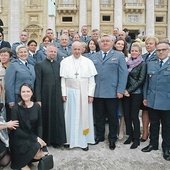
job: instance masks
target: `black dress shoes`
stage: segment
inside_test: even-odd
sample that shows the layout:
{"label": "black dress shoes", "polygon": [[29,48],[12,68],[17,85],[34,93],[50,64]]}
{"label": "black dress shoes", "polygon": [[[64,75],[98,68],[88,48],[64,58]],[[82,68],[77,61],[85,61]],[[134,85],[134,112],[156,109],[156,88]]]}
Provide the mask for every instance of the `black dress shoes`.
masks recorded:
{"label": "black dress shoes", "polygon": [[168,161],[170,161],[170,150],[164,150],[163,153],[163,158]]}
{"label": "black dress shoes", "polygon": [[112,151],[113,150],[116,148],[115,142],[111,141],[109,143],[109,147]]}
{"label": "black dress shoes", "polygon": [[153,150],[158,150],[158,147],[154,147],[154,146],[149,144],[149,145],[142,149],[141,151],[144,152],[151,152]]}
{"label": "black dress shoes", "polygon": [[82,148],[83,151],[88,151],[89,149],[88,145],[86,148]]}
{"label": "black dress shoes", "polygon": [[139,139],[137,140],[138,139],[134,140],[133,144],[131,145],[130,149],[136,149],[140,144]]}
{"label": "black dress shoes", "polygon": [[95,141],[96,142],[92,145],[96,145],[100,142],[103,142],[105,140],[103,139],[96,138]]}
{"label": "black dress shoes", "polygon": [[133,139],[130,135],[128,138],[124,143],[125,144],[130,144],[133,140]]}

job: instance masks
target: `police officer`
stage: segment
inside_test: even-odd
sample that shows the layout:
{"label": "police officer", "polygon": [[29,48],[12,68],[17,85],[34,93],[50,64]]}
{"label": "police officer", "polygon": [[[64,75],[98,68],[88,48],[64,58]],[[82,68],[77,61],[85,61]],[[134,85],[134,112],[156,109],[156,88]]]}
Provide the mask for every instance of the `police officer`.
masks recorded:
{"label": "police officer", "polygon": [[162,123],[162,137],[163,141],[162,143],[163,155],[164,159],[170,161],[170,107],[170,59],[168,55],[170,52],[170,48],[169,43],[165,42],[159,42],[156,48],[156,52],[158,57],[158,61],[153,61],[148,63],[147,78],[144,89],[144,105],[149,107],[148,112],[149,110],[150,126],[150,142],[148,146],[142,149],[143,152],[149,152],[153,150],[158,150],[159,142],[159,137],[160,123]]}

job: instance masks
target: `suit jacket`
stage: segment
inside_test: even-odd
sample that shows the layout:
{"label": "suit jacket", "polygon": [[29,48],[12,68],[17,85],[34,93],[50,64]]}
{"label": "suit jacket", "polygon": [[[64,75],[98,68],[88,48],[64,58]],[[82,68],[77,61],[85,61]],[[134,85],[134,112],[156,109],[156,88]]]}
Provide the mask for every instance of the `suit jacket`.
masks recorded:
{"label": "suit jacket", "polygon": [[127,76],[128,74],[127,67],[124,54],[115,50],[110,50],[105,59],[103,61],[103,56],[102,51],[97,52],[93,55],[92,55],[90,59],[92,60],[95,66],[98,73],[99,74],[95,76],[96,87],[94,97],[101,98],[117,98],[117,94],[118,92],[124,94],[125,89],[127,81]]}
{"label": "suit jacket", "polygon": [[84,56],[88,58],[90,58],[93,54],[89,52],[82,54]]}
{"label": "suit jacket", "polygon": [[11,48],[11,46],[9,42],[7,41],[2,41],[0,46],[0,50],[1,49],[5,47]]}
{"label": "suit jacket", "polygon": [[8,65],[7,70],[6,68],[5,81],[5,90],[7,99],[7,103],[16,102],[16,100],[15,96],[19,94],[19,90],[21,85],[24,83],[30,84],[33,89],[34,89],[35,74],[34,67],[34,66],[28,63],[28,65],[26,66],[18,59],[11,61]]}
{"label": "suit jacket", "polygon": [[36,62],[36,58],[37,58],[35,53],[33,56],[29,53],[28,60],[27,58],[28,63],[34,66],[35,66]]}
{"label": "suit jacket", "polygon": [[156,53],[156,49],[149,58],[148,55],[148,53],[143,54],[142,56],[145,62],[147,63],[151,61],[156,61],[158,58]]}
{"label": "suit jacket", "polygon": [[163,110],[170,110],[170,57],[167,62],[160,68],[159,64],[159,60],[150,62],[148,64],[147,75],[145,84],[144,89],[144,97],[147,101],[147,106],[154,109]]}
{"label": "suit jacket", "polygon": [[86,36],[86,40],[84,37],[85,36],[80,36],[80,40],[81,42],[85,42],[86,44],[91,40],[91,36]]}
{"label": "suit jacket", "polygon": [[42,60],[46,59],[47,55],[46,57],[45,49],[43,48],[39,50],[36,52],[36,54],[35,58],[36,62],[44,61]]}
{"label": "suit jacket", "polygon": [[63,58],[67,57],[73,54],[72,53],[71,47],[68,46],[66,51],[61,45],[58,46],[57,57],[57,61],[61,62]]}

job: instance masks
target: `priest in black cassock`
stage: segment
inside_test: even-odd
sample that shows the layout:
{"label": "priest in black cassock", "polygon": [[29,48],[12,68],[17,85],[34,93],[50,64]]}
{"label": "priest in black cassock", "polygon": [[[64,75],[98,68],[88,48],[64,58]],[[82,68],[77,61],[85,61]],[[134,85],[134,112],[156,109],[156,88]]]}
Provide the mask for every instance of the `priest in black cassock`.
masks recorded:
{"label": "priest in black cassock", "polygon": [[41,105],[42,109],[43,131],[43,139],[47,144],[48,146],[51,145],[55,148],[62,146],[66,141],[65,124],[63,106],[61,91],[61,83],[59,74],[60,66],[59,62],[56,61],[55,58],[57,55],[57,47],[53,45],[49,45],[47,48],[46,52],[47,58],[44,60],[38,63],[36,63],[35,68],[36,75],[35,88],[35,98],[37,102]]}

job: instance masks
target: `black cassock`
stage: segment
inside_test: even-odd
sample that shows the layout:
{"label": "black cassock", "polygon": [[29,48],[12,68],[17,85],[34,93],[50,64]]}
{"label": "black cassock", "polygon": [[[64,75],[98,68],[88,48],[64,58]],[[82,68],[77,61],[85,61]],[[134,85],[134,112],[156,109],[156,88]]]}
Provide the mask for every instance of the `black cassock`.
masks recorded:
{"label": "black cassock", "polygon": [[60,67],[60,63],[56,61],[51,61],[47,59],[46,59],[41,62],[37,63],[35,66],[36,77],[35,86],[35,97],[36,101],[41,101],[42,107],[42,111],[43,131],[43,140],[48,144],[46,145],[57,144],[61,145],[65,143],[66,143],[65,123],[64,116],[63,104],[61,90],[61,80],[59,75]]}

